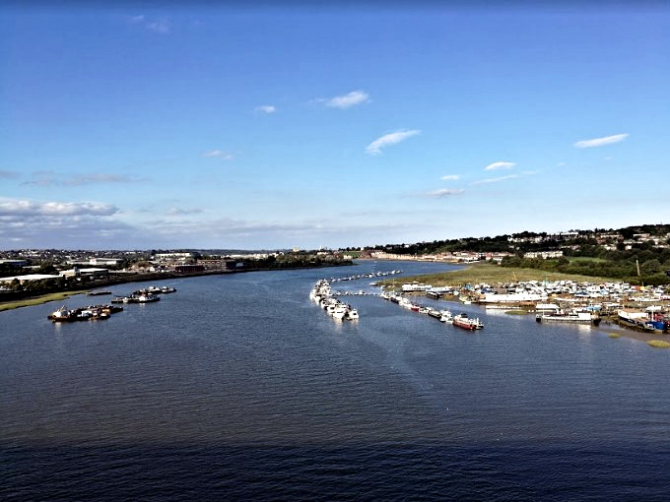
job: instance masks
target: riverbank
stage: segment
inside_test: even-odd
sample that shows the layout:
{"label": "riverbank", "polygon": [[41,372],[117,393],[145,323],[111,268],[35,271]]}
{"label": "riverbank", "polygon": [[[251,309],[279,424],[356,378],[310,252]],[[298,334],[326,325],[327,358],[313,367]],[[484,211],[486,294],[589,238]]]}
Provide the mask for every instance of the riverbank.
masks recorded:
{"label": "riverbank", "polygon": [[[481,263],[468,266],[461,269],[438,273],[407,277],[402,278],[406,282],[417,282],[431,285],[435,287],[441,287],[483,283],[492,284],[501,284],[522,281],[567,281],[596,283],[610,281],[615,281],[615,279],[544,271],[535,269],[503,267],[486,263]],[[378,283],[385,286],[391,285],[393,281],[385,280]]]}
{"label": "riverbank", "polygon": [[47,302],[64,300],[72,296],[86,293],[86,290],[82,290],[78,291],[71,291],[51,293],[34,297],[31,297],[0,303],[0,312],[23,307],[39,305]]}

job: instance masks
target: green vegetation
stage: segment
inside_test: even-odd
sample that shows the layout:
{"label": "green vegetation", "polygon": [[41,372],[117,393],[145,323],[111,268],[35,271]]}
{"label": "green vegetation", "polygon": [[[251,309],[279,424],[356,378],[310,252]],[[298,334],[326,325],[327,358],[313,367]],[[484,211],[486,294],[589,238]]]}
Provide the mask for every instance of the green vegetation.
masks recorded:
{"label": "green vegetation", "polygon": [[278,256],[269,256],[264,259],[249,261],[249,268],[254,269],[277,269],[300,268],[306,268],[330,266],[352,265],[354,263],[350,260],[344,260],[341,255],[322,255],[306,252],[295,252],[283,254]]}
{"label": "green vegetation", "polygon": [[[529,281],[533,280],[540,281],[546,280],[550,281],[565,280],[570,280],[578,282],[600,282],[608,279],[601,277],[590,277],[581,275],[522,268],[513,268],[483,263],[473,265],[463,269],[440,273],[403,278],[403,282],[418,282],[435,286],[454,286],[468,284],[486,283],[490,284],[507,283],[518,281]],[[384,280],[379,283],[386,285],[392,284],[392,280]]]}
{"label": "green vegetation", "polygon": [[[570,235],[550,235],[545,232],[524,232],[493,237],[452,239],[412,244],[388,244],[382,248],[385,252],[416,255],[464,251],[477,253],[498,252],[515,253],[502,261],[504,267],[536,269],[565,274],[607,278],[637,284],[653,285],[670,284],[670,248],[665,248],[641,236],[645,234],[656,237],[658,244],[668,244],[666,236],[670,231],[670,225],[643,225],[612,230],[601,229],[573,231]],[[563,250],[564,257],[557,259],[534,259],[524,258],[525,252]],[[605,248],[599,234],[610,234],[619,237],[608,237],[609,249]]]}
{"label": "green vegetation", "polygon": [[578,257],[571,257],[567,258],[571,264],[575,263],[579,264],[586,263],[601,263],[606,262],[606,260],[602,258],[576,256]]}
{"label": "green vegetation", "polygon": [[661,340],[651,340],[647,342],[648,345],[655,348],[661,348],[665,349],[670,348],[670,342],[665,341]]}
{"label": "green vegetation", "polygon": [[[636,252],[632,250],[628,251],[603,251],[603,257],[592,256],[564,257],[557,259],[531,259],[518,256],[505,257],[502,262],[503,267],[535,269],[570,274],[605,277],[637,284],[656,285],[670,283],[670,278],[664,273],[666,269],[670,270],[670,250],[662,249],[655,249],[655,252],[648,250]],[[636,259],[640,264],[641,276],[637,276],[637,270]],[[656,256],[664,260],[664,266]]]}
{"label": "green vegetation", "polygon": [[72,296],[84,293],[84,291],[70,291],[66,292],[62,292],[52,293],[32,298],[28,298],[4,303],[0,303],[0,312],[7,310],[10,310],[22,307],[37,305],[53,301],[57,301],[66,299]]}

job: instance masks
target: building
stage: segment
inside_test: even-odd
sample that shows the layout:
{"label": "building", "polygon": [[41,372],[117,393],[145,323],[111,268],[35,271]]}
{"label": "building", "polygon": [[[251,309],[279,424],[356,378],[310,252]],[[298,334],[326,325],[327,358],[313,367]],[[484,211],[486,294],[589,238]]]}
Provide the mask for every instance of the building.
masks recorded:
{"label": "building", "polygon": [[89,280],[105,279],[109,277],[109,270],[102,268],[84,268],[80,269],[75,267],[75,268],[65,271],[60,272],[61,277],[70,278],[91,279]]}
{"label": "building", "polygon": [[26,274],[28,275],[23,275],[8,277],[4,277],[0,278],[0,284],[6,285],[13,282],[14,280],[18,280],[21,285],[27,282],[44,280],[49,279],[57,279],[61,277],[57,275],[39,274]]}
{"label": "building", "polygon": [[19,268],[26,266],[29,262],[27,260],[5,259],[0,259],[0,266],[4,265]]}
{"label": "building", "polygon": [[524,254],[524,258],[530,259],[537,258],[547,259],[550,258],[558,258],[563,257],[563,250],[557,250],[555,251],[546,251],[532,252],[528,252]]}

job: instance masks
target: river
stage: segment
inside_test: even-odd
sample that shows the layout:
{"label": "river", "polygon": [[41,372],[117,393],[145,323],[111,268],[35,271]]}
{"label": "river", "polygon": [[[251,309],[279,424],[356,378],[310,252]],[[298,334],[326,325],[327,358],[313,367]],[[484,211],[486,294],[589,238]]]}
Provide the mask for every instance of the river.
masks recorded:
{"label": "river", "polygon": [[[654,350],[637,340],[608,338],[605,328],[539,325],[530,318],[426,299],[422,303],[479,315],[486,327],[472,334],[370,295],[347,297],[362,317],[356,322],[336,322],[307,298],[316,279],[403,268],[405,275],[449,269],[447,264],[364,261],[353,267],[204,276],[169,281],[178,291],[151,305],[126,305],[124,311],[104,321],[52,325],[46,318],[58,303],[0,312],[0,501],[213,500],[481,500],[494,501],[571,500],[668,500],[667,479],[670,455],[670,351]],[[334,284],[334,288],[373,291],[368,279]],[[77,296],[67,300],[71,308],[110,298]],[[144,284],[126,284],[113,287],[113,293],[124,294]]]}

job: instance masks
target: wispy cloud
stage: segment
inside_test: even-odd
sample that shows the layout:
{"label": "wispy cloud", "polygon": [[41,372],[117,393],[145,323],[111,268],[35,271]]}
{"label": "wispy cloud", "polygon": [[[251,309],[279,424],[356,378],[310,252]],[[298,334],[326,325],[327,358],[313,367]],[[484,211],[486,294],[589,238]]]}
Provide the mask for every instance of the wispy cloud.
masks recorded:
{"label": "wispy cloud", "polygon": [[154,32],[162,34],[166,34],[170,33],[172,26],[171,21],[167,18],[150,19],[143,15],[135,15],[128,19],[129,23],[136,25],[141,26],[146,29]]}
{"label": "wispy cloud", "polygon": [[95,184],[132,183],[147,181],[145,179],[116,174],[102,173],[94,173],[92,174],[75,176],[67,180],[62,181],[63,186],[77,186]]}
{"label": "wispy cloud", "polygon": [[441,180],[447,181],[454,180],[454,181],[460,179],[460,175],[446,175],[441,177]]}
{"label": "wispy cloud", "polygon": [[498,161],[488,165],[483,169],[486,171],[505,169],[510,169],[515,166],[515,163],[511,162],[502,161]]}
{"label": "wispy cloud", "polygon": [[427,192],[425,195],[429,197],[436,198],[443,198],[461,194],[466,191],[463,189],[449,189],[445,188],[443,189],[439,189]]}
{"label": "wispy cloud", "polygon": [[369,94],[361,90],[356,90],[342,96],[338,96],[325,100],[325,105],[329,107],[343,109],[349,108],[356,105],[364,103],[369,101]]}
{"label": "wispy cloud", "polygon": [[20,173],[13,171],[0,170],[0,179],[15,179],[20,177]]}
{"label": "wispy cloud", "polygon": [[605,137],[578,141],[573,145],[577,148],[587,148],[598,147],[606,145],[620,142],[626,139],[629,135],[628,133],[624,133]]}
{"label": "wispy cloud", "polygon": [[401,142],[410,137],[420,134],[420,130],[402,130],[387,134],[375,140],[366,147],[366,152],[371,155],[376,155],[380,154],[382,149],[388,146]]}
{"label": "wispy cloud", "polygon": [[216,149],[209,151],[203,153],[202,156],[208,158],[219,158],[226,161],[232,161],[235,157],[230,153]]}
{"label": "wispy cloud", "polygon": [[165,34],[170,33],[172,26],[171,22],[166,18],[162,18],[157,20],[149,22],[145,25],[147,29],[158,33]]}
{"label": "wispy cloud", "polygon": [[255,107],[255,111],[259,113],[272,114],[276,112],[277,110],[275,106],[273,105],[263,105]]}
{"label": "wispy cloud", "polygon": [[80,174],[76,173],[68,174],[58,174],[53,171],[39,171],[32,174],[33,178],[22,183],[22,185],[47,187],[51,186],[72,187],[85,185],[104,184],[129,183],[135,183],[147,181],[146,178],[135,177],[113,173],[98,173]]}
{"label": "wispy cloud", "polygon": [[167,210],[167,215],[172,216],[181,216],[197,214],[203,213],[202,209],[195,208],[191,209],[175,207],[172,207]]}
{"label": "wispy cloud", "polygon": [[495,178],[491,178],[475,181],[470,184],[472,186],[478,185],[495,183],[510,179],[519,178],[519,175],[515,174],[511,174],[513,175],[508,175],[500,177]]}

